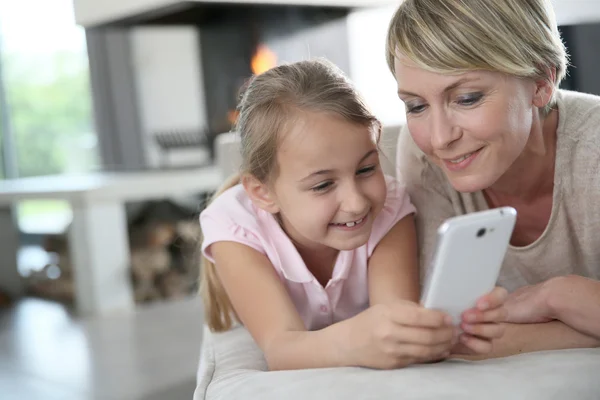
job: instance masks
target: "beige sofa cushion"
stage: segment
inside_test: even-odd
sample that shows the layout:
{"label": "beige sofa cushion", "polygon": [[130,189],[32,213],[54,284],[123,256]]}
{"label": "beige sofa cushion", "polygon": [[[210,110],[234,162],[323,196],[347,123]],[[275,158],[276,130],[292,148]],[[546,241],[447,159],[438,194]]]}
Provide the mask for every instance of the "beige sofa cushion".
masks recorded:
{"label": "beige sofa cushion", "polygon": [[524,354],[507,358],[477,362],[452,360],[436,364],[412,366],[401,370],[382,371],[359,368],[314,369],[308,370],[267,372],[266,364],[261,352],[245,329],[240,327],[226,333],[214,334],[205,329],[198,378],[198,384],[193,400],[241,399],[282,400],[333,399],[488,399],[535,400],[566,399],[600,400],[600,349],[581,349]]}

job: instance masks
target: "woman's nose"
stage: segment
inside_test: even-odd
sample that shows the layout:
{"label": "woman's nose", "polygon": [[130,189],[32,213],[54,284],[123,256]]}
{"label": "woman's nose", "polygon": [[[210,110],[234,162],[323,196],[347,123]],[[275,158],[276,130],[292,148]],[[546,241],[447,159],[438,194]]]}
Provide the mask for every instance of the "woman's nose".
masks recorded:
{"label": "woman's nose", "polygon": [[431,144],[434,150],[440,150],[447,149],[450,145],[461,137],[460,129],[454,126],[452,120],[448,115],[446,110],[440,109],[438,110],[432,110],[430,124],[431,140]]}

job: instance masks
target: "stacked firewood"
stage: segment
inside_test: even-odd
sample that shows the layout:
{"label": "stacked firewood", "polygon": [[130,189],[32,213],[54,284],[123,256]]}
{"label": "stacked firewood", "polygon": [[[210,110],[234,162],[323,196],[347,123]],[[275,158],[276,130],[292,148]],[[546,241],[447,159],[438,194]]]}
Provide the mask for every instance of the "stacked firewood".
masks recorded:
{"label": "stacked firewood", "polygon": [[[130,275],[135,301],[139,303],[161,300],[181,298],[193,295],[197,292],[199,269],[199,250],[200,228],[197,217],[197,211],[192,211],[167,201],[148,203],[139,208],[129,220],[128,225],[130,252]],[[49,253],[54,254],[54,262],[48,265],[41,271],[28,278],[28,289],[31,294],[68,303],[74,303],[74,279],[68,247],[68,233],[60,235],[48,235],[44,242],[44,249]],[[58,268],[58,276],[50,279],[51,271]]]}

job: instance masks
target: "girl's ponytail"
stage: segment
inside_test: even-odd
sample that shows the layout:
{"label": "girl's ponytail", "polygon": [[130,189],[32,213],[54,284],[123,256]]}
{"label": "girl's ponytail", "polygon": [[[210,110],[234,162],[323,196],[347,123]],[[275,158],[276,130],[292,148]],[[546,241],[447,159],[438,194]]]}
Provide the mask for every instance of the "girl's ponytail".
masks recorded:
{"label": "girl's ponytail", "polygon": [[[200,269],[200,294],[203,301],[204,309],[204,316],[206,323],[212,332],[220,332],[229,330],[232,326],[234,321],[237,317],[227,294],[221,283],[216,270],[215,265],[202,254]],[[212,197],[209,204],[220,195],[227,190],[240,183],[240,175],[237,173],[228,178]]]}

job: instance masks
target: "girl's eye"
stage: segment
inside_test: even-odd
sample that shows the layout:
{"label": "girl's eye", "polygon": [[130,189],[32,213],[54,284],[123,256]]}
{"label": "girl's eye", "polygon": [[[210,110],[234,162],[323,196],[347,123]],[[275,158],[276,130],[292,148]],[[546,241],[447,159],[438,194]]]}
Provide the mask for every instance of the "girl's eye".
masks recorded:
{"label": "girl's eye", "polygon": [[365,167],[360,169],[357,171],[357,175],[367,175],[371,173],[376,169],[375,165],[373,165],[371,166]]}
{"label": "girl's eye", "polygon": [[323,192],[330,188],[333,183],[330,181],[325,181],[327,182],[323,182],[318,185],[311,188],[312,191],[317,192]]}
{"label": "girl's eye", "polygon": [[465,106],[471,106],[476,104],[483,98],[483,94],[481,93],[473,93],[467,95],[461,96],[457,99],[457,103],[460,105]]}

